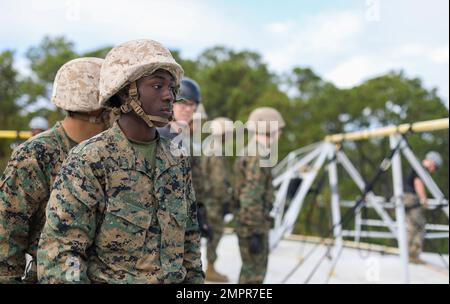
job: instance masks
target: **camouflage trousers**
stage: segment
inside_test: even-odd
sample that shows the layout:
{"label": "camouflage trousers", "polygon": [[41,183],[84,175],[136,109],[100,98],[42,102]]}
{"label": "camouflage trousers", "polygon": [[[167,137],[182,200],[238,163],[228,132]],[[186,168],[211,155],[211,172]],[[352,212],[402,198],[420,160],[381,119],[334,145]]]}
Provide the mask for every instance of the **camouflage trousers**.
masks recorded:
{"label": "camouflage trousers", "polygon": [[420,201],[418,196],[410,193],[405,193],[404,198],[404,202],[406,210],[406,219],[408,234],[408,244],[409,254],[410,258],[419,258],[420,253],[422,252],[423,244],[425,237],[425,229],[426,221],[424,213],[424,209],[422,205],[421,207]]}
{"label": "camouflage trousers", "polygon": [[262,284],[264,280],[266,274],[268,262],[269,249],[268,244],[268,234],[264,234],[262,238],[263,240],[263,250],[258,254],[252,254],[250,251],[250,237],[245,237],[238,235],[240,251],[242,261],[242,265],[239,278],[239,284]]}
{"label": "camouflage trousers", "polygon": [[225,224],[222,215],[221,217],[221,212],[215,212],[215,210],[208,209],[208,222],[212,229],[212,238],[207,240],[207,259],[208,263],[213,264],[217,259],[217,248],[221,238],[222,237]]}

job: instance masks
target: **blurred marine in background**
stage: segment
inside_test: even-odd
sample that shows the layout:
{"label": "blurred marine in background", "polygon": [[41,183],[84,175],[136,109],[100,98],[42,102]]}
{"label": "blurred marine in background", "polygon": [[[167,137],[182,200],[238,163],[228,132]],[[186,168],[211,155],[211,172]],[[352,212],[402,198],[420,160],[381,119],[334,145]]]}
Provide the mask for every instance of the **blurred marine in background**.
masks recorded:
{"label": "blurred marine in background", "polygon": [[[51,187],[62,164],[71,149],[79,143],[99,133],[105,129],[107,124],[107,117],[103,109],[98,105],[98,85],[101,65],[104,60],[97,58],[80,58],[68,62],[61,67],[56,75],[52,97],[52,101],[57,107],[66,111],[67,115],[61,122],[57,122],[50,130],[41,133],[29,139],[14,150],[0,181],[0,283],[17,283],[22,281],[22,277],[26,271],[23,281],[28,282],[36,282],[37,278],[36,269],[36,253],[39,239],[45,220],[45,211]],[[44,129],[46,126],[43,120],[38,121],[34,120],[30,125],[34,129]],[[30,255],[32,259],[26,266],[26,254]]]}
{"label": "blurred marine in background", "polygon": [[[273,225],[273,219],[270,215],[273,206],[274,192],[270,167],[262,167],[260,160],[265,157],[267,150],[278,140],[285,123],[280,113],[272,108],[265,107],[255,109],[250,115],[248,121],[252,127],[247,127],[252,136],[246,149],[246,155],[237,159],[235,165],[235,203],[237,231],[242,262],[239,280],[239,284],[263,284],[267,269],[269,249],[269,232]],[[274,121],[278,126],[278,130],[272,130],[267,126]]]}
{"label": "blurred marine in background", "polygon": [[227,277],[217,272],[214,266],[217,259],[217,248],[223,233],[225,225],[224,216],[229,213],[229,206],[232,199],[231,184],[231,174],[230,165],[225,155],[226,135],[233,132],[233,122],[227,118],[220,117],[215,119],[211,123],[211,131],[213,138],[213,146],[208,146],[204,154],[208,154],[204,157],[203,168],[205,177],[203,181],[206,193],[208,193],[204,201],[206,206],[208,223],[212,232],[207,242],[207,258],[208,264],[206,274],[206,280],[208,281],[225,283],[229,281]]}

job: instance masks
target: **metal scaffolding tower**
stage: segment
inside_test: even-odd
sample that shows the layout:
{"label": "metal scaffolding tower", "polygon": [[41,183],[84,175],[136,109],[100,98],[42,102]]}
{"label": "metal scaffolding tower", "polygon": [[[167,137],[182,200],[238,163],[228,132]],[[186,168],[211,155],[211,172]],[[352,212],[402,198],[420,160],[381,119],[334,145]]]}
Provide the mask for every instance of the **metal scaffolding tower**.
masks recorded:
{"label": "metal scaffolding tower", "polygon": [[[327,170],[331,196],[331,207],[335,253],[331,265],[331,270],[335,267],[340,254],[343,248],[343,237],[353,237],[357,242],[361,238],[392,238],[397,240],[403,271],[404,282],[409,283],[409,266],[407,231],[405,217],[405,207],[403,201],[403,185],[402,160],[406,160],[422,180],[433,197],[429,200],[428,209],[441,209],[449,218],[448,201],[428,172],[417,158],[402,135],[411,132],[427,132],[445,129],[449,129],[449,119],[443,119],[389,127],[373,130],[327,136],[324,141],[292,152],[273,169],[274,180],[273,184],[277,189],[276,198],[272,212],[275,219],[275,226],[270,235],[270,246],[273,250],[285,235],[291,234],[301,211],[307,194],[321,169]],[[343,141],[367,140],[376,137],[389,137],[392,154],[390,159],[385,159],[379,167],[392,172],[394,195],[390,200],[386,200],[384,196],[377,196],[372,190],[368,191],[366,183],[348,157],[339,147]],[[362,204],[356,205],[357,201],[344,201],[339,194],[338,164],[344,169],[364,195],[363,200],[364,206],[375,211],[379,219],[363,219],[360,212]],[[449,226],[431,223],[426,226],[426,239],[449,238]],[[344,230],[341,213],[343,208],[355,208],[352,216],[355,221],[355,230]],[[289,200],[287,196],[290,182],[295,178],[301,178],[301,183],[293,198]],[[384,227],[386,232],[364,230],[363,227]],[[391,217],[388,210],[395,209],[395,218]]]}

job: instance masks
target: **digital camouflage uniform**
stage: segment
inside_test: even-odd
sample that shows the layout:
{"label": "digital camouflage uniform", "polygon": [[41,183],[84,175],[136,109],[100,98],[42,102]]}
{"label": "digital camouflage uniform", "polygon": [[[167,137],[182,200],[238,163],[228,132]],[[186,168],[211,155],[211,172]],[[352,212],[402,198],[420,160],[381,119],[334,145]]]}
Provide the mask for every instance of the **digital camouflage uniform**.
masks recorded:
{"label": "digital camouflage uniform", "polygon": [[[202,225],[201,229],[201,233],[202,237],[208,238],[212,232],[210,223],[208,222],[206,209],[205,202],[210,194],[207,191],[205,187],[205,180],[209,178],[209,177],[205,175],[204,168],[204,155],[194,156],[194,149],[198,149],[198,145],[192,144],[190,156],[188,156],[189,160],[191,164],[192,176],[192,185],[195,192],[195,195],[199,210],[198,217],[199,215],[199,224]],[[187,147],[187,145],[185,144],[182,146]],[[188,140],[192,140],[192,136],[191,138]]]}
{"label": "digital camouflage uniform", "polygon": [[[0,283],[17,283],[24,274],[25,266],[25,253],[31,255],[35,261],[37,248],[40,234],[45,222],[45,210],[50,193],[50,188],[54,181],[62,163],[71,148],[76,144],[68,138],[60,122],[58,122],[53,128],[37,135],[26,141],[15,149],[0,181]],[[25,280],[34,283],[37,279],[35,262],[33,263],[31,271],[29,271]]]}
{"label": "digital camouflage uniform", "polygon": [[236,230],[238,235],[242,261],[239,283],[263,283],[267,269],[269,249],[269,232],[273,225],[273,218],[269,215],[273,207],[274,191],[272,183],[271,166],[275,165],[272,153],[278,151],[272,151],[278,139],[279,133],[286,125],[281,115],[274,107],[261,107],[253,110],[250,114],[246,126],[251,136],[243,157],[238,158],[235,164],[235,189],[234,202],[237,206],[236,218],[237,224]]}
{"label": "digital camouflage uniform", "polygon": [[[163,138],[158,140],[155,167],[151,168],[145,158],[138,153],[126,138],[116,122],[112,128],[81,144],[73,150],[63,165],[54,185],[47,208],[47,221],[40,240],[38,254],[38,275],[41,282],[46,283],[92,282],[97,283],[203,283],[204,277],[200,256],[200,237],[197,219],[195,197],[192,186],[189,162],[184,156],[174,157],[170,151],[169,141]],[[79,268],[79,282],[77,275]]]}
{"label": "digital camouflage uniform", "polygon": [[[191,150],[189,158],[191,166],[192,172],[192,182],[197,202],[205,203],[204,202],[208,194],[205,189],[205,181],[207,178],[205,175],[203,167],[204,165],[204,156],[193,156],[193,150],[192,137],[188,139],[191,141]],[[185,139],[182,134],[178,134],[172,130],[170,125],[157,129],[162,138],[165,138],[172,141],[172,144],[187,148],[187,143],[185,143]]]}
{"label": "digital camouflage uniform", "polygon": [[408,241],[409,257],[412,259],[419,259],[420,254],[422,251],[423,243],[425,239],[425,231],[426,219],[424,214],[425,210],[421,204],[418,196],[412,193],[404,193],[404,202],[406,210],[406,219],[408,234]]}
{"label": "digital camouflage uniform", "polygon": [[[269,214],[273,205],[274,198],[272,182],[271,169],[267,167],[260,167],[260,158],[257,156],[246,156],[238,159],[235,164],[235,199],[238,203],[236,214],[236,230],[238,237],[242,262],[242,266],[239,279],[239,283],[246,284],[252,284],[263,283],[267,268],[269,250],[268,243],[268,236],[269,232],[272,227],[272,220]],[[253,254],[250,249],[252,237],[259,236],[261,241],[261,249],[259,253]]]}
{"label": "digital camouflage uniform", "polygon": [[[69,151],[76,143],[69,139],[61,123],[57,123],[53,128],[30,139],[15,150],[0,182],[0,280],[4,282],[15,282],[23,275],[25,268],[25,253],[29,254],[35,261],[39,237],[45,221],[45,209],[50,194],[50,190],[62,163]],[[72,60],[64,64],[58,71],[55,77],[51,99],[52,103],[62,110],[71,111],[69,115],[76,113],[79,119],[93,121],[103,124],[103,120],[97,121],[100,116],[90,116],[89,112],[96,111],[102,107],[98,104],[98,88],[101,66],[104,59],[89,57],[85,57]],[[30,270],[25,280],[29,282],[35,282],[37,278],[35,262]]]}
{"label": "digital camouflage uniform", "polygon": [[206,193],[206,190],[204,186],[205,178],[203,168],[202,169],[203,163],[203,156],[190,156],[190,160],[192,169],[192,178],[193,186],[195,190],[197,201],[204,203],[206,199],[206,196],[211,194]]}
{"label": "digital camouflage uniform", "polygon": [[231,202],[230,185],[230,167],[226,158],[221,156],[212,156],[210,157],[204,157],[204,161],[203,168],[205,177],[203,180],[206,190],[205,192],[209,194],[205,199],[205,203],[207,211],[208,222],[212,228],[212,238],[207,241],[207,258],[208,264],[214,264],[217,258],[216,250],[222,236],[225,224],[224,221],[224,207]]}

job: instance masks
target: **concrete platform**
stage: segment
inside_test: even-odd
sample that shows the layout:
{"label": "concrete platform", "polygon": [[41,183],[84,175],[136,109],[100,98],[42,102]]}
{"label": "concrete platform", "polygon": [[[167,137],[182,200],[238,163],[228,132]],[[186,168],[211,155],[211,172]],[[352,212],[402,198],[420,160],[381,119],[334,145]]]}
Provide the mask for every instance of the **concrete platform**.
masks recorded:
{"label": "concrete platform", "polygon": [[[402,267],[399,257],[393,254],[384,254],[363,249],[361,250],[345,247],[338,261],[335,271],[329,280],[329,284],[404,284]],[[279,284],[298,263],[315,245],[314,243],[304,242],[296,240],[282,240],[276,249],[271,253],[265,283]],[[428,263],[424,265],[416,265],[410,264],[409,268],[411,284],[449,284],[449,272],[438,254],[424,253],[421,258]],[[216,269],[229,277],[231,283],[237,283],[241,264],[237,238],[235,234],[225,234],[219,245],[218,252],[218,259],[216,263]],[[303,264],[286,283],[293,284],[302,284],[308,276],[318,261],[326,251],[326,245],[321,245]],[[325,259],[309,283],[316,284],[326,284],[331,265],[330,259]],[[202,239],[202,253],[203,263],[206,267],[206,251],[205,244]],[[448,266],[449,257],[445,254],[444,258]],[[336,254],[332,250],[332,255]]]}

